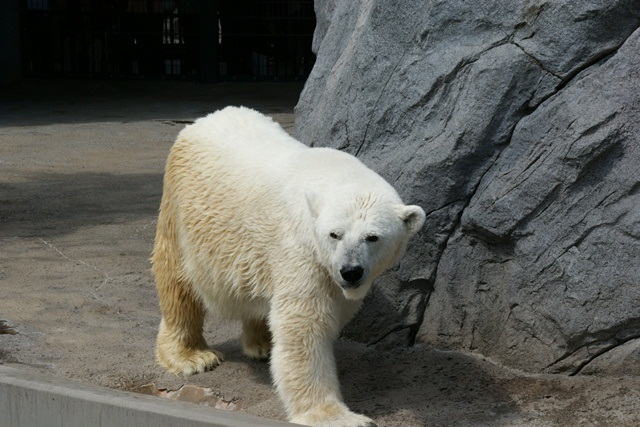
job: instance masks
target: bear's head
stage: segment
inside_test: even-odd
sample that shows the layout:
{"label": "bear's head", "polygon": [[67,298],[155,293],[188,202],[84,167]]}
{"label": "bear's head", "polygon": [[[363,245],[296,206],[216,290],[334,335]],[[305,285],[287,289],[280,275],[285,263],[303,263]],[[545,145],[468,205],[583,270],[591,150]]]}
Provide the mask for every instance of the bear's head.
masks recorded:
{"label": "bear's head", "polygon": [[348,199],[330,199],[312,191],[306,191],[307,204],[315,221],[314,232],[321,259],[335,283],[340,286],[345,297],[349,299],[362,299],[369,290],[374,279],[396,262],[405,251],[409,239],[419,231],[425,222],[425,213],[421,207],[413,205],[404,205],[396,195],[388,196],[362,191],[340,194]]}

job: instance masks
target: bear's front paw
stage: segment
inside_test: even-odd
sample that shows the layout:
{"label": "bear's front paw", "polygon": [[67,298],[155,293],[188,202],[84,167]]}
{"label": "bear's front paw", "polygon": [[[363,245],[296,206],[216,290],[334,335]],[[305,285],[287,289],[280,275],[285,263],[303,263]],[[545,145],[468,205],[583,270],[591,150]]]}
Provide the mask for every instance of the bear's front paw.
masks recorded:
{"label": "bear's front paw", "polygon": [[309,413],[296,417],[292,417],[291,422],[299,424],[317,427],[377,427],[373,420],[363,415],[357,414],[342,408],[336,412],[337,407],[321,407]]}
{"label": "bear's front paw", "polygon": [[316,424],[316,426],[321,427],[377,427],[377,425],[369,418],[363,415],[358,414],[350,412],[337,419],[333,420],[329,420]]}
{"label": "bear's front paw", "polygon": [[219,365],[224,359],[223,355],[215,350],[185,349],[175,353],[163,352],[158,349],[157,356],[158,363],[162,366],[169,372],[180,375],[186,376],[207,371],[212,369]]}

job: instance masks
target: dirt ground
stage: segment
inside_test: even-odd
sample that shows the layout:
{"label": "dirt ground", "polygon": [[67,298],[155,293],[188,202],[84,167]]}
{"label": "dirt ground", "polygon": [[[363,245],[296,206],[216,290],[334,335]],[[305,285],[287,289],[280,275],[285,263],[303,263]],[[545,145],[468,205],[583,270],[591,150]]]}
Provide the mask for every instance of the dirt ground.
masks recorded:
{"label": "dirt ground", "polygon": [[[293,124],[293,108],[302,87],[298,84],[225,84],[206,86],[190,83],[27,81],[0,89],[0,363],[98,385],[127,390],[144,390],[149,383],[160,389],[177,390],[185,384],[208,388],[227,408],[274,419],[284,419],[282,407],[270,382],[268,364],[249,361],[241,353],[239,324],[210,316],[206,326],[208,342],[226,354],[226,362],[215,370],[186,378],[165,374],[154,362],[154,340],[160,316],[149,263],[161,190],[164,160],[176,135],[187,122],[228,104],[247,105],[271,115],[291,131]],[[475,355],[445,352],[419,344],[411,348],[384,349],[340,339],[336,349],[344,397],[349,406],[372,417],[381,426],[640,426],[640,377],[560,376],[534,376],[503,368]]]}

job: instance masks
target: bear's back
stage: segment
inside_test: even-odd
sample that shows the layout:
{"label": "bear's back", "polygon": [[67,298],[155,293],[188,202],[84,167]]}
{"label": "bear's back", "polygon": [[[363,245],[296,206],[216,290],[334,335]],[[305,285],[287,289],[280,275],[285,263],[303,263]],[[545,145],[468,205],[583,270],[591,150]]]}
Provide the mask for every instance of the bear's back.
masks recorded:
{"label": "bear's back", "polygon": [[192,125],[188,126],[180,133],[178,139],[183,144],[187,144],[200,156],[211,159],[218,158],[225,162],[229,162],[236,167],[248,166],[256,171],[276,165],[294,153],[307,148],[288,134],[275,122],[270,118],[254,110],[243,107],[227,107],[195,121]]}

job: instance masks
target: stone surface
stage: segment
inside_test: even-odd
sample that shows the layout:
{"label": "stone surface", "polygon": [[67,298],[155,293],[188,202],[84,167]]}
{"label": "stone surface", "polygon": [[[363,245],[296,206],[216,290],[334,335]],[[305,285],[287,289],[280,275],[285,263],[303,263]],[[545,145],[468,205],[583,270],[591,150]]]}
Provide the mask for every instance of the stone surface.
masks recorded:
{"label": "stone surface", "polygon": [[[411,245],[401,264],[379,281],[361,313],[346,330],[346,336],[381,345],[411,344],[417,340],[446,348],[475,351],[509,366],[537,372],[578,373],[619,346],[640,337],[640,195],[639,107],[640,103],[640,3],[631,0],[554,2],[536,1],[441,1],[393,3],[375,0],[315,2],[318,21],[314,43],[318,59],[296,108],[296,135],[309,145],[338,147],[357,156],[396,186],[406,202],[421,204],[429,216],[424,231]],[[613,365],[638,361],[638,351],[622,351]]]}

